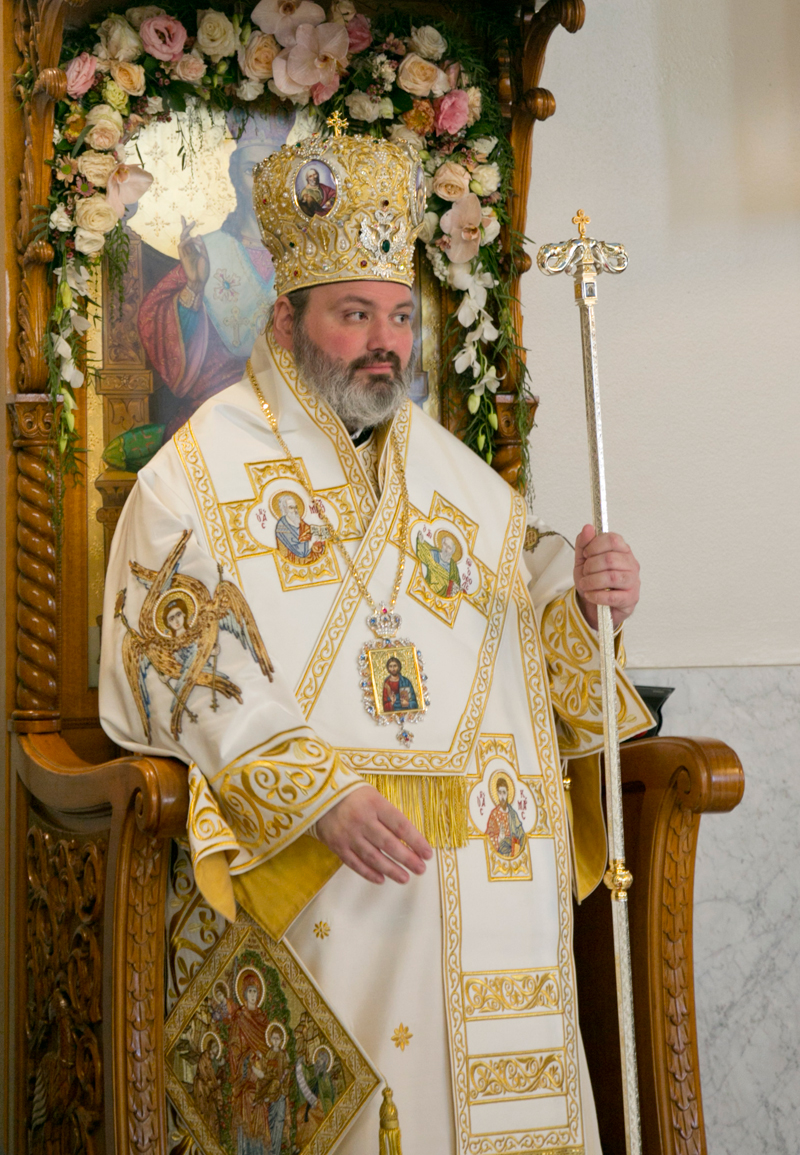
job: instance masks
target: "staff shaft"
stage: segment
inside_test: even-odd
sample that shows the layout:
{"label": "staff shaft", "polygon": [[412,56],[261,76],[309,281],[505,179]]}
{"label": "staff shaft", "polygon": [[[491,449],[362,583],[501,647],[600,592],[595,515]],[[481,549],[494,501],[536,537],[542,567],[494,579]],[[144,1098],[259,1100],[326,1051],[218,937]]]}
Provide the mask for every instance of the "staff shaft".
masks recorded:
{"label": "staff shaft", "polygon": [[[641,1132],[635,1045],[627,890],[620,887],[612,890],[612,911],[618,1014],[621,1051],[623,1099],[627,1155],[641,1155]],[[621,775],[616,704],[616,677],[613,622],[610,606],[597,606],[603,717],[608,843],[612,883],[615,865],[624,869],[624,840]],[[608,521],[596,334],[593,299],[582,296],[577,299],[580,310],[587,426],[590,460],[593,517],[596,533],[608,532]]]}
{"label": "staff shaft", "polygon": [[[625,867],[622,795],[616,701],[616,672],[612,614],[609,606],[597,606],[603,720],[609,865],[603,880],[611,891],[618,1015],[622,1072],[623,1104],[627,1155],[642,1155],[633,1007],[633,995],[627,896],[633,878]],[[620,273],[627,267],[627,255],[623,247],[586,237],[585,228],[590,219],[580,209],[572,221],[579,226],[579,238],[542,246],[537,257],[538,268],[549,275],[565,272],[575,280],[575,299],[580,311],[594,529],[599,533],[608,532],[608,521],[594,306],[597,294],[597,277],[602,272]]]}

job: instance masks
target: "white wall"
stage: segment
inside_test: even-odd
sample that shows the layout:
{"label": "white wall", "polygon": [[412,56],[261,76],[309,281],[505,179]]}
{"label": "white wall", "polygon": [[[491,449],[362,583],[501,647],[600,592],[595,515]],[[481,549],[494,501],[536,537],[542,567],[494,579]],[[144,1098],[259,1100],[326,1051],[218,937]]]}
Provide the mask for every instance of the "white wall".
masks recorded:
{"label": "white wall", "polygon": [[[570,220],[579,206],[591,215],[590,235],[626,244],[631,262],[623,276],[600,278],[597,314],[611,521],[632,543],[644,569],[644,597],[626,634],[631,664],[646,667],[800,663],[800,532],[800,372],[800,4],[795,0],[587,0],[587,23],[575,37],[558,28],[550,42],[543,80],[559,104],[554,118],[535,127],[528,232],[537,246],[576,235]],[[540,408],[531,444],[538,514],[571,537],[590,516],[578,314],[567,278],[544,278],[535,268],[523,279],[524,336]]]}

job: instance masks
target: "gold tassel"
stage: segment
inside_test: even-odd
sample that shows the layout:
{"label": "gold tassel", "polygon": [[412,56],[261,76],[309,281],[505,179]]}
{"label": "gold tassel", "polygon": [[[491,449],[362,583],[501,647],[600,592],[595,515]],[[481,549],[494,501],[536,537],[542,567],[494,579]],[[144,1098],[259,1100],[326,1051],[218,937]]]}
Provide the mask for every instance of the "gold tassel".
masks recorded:
{"label": "gold tassel", "polygon": [[387,1085],[383,1090],[383,1101],[380,1108],[379,1155],[402,1155],[401,1131],[399,1125],[397,1108],[394,1103],[391,1089]]}
{"label": "gold tassel", "polygon": [[450,775],[435,776],[430,775],[382,774],[362,773],[363,779],[375,788],[413,823],[434,848],[456,848],[466,846],[468,838],[467,821],[468,791],[467,782],[462,776]]}

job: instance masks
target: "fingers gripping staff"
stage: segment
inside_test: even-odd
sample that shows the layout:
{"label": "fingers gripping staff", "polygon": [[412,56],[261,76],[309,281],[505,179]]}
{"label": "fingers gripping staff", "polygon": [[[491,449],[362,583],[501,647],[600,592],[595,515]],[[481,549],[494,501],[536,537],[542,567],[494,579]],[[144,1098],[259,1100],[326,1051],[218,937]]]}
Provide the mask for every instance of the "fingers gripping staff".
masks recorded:
{"label": "fingers gripping staff", "polygon": [[[634,1031],[632,981],[626,892],[633,880],[625,866],[621,780],[616,705],[616,685],[612,611],[610,605],[599,603],[596,607],[600,642],[605,768],[608,805],[608,831],[609,865],[604,880],[612,893],[612,904],[619,1024],[620,1028],[626,1143],[628,1155],[642,1155]],[[586,237],[586,226],[591,220],[580,209],[572,222],[578,226],[579,236],[564,242],[542,246],[536,259],[540,270],[549,275],[565,272],[575,279],[575,300],[580,310],[588,436],[590,452],[594,530],[598,534],[608,534],[608,524],[594,309],[597,292],[596,280],[601,272],[620,273],[627,267],[628,257],[623,247]],[[581,550],[589,544],[588,536],[582,535]]]}
{"label": "fingers gripping staff", "polygon": [[126,630],[122,651],[125,673],[135,700],[148,743],[152,742],[150,699],[146,676],[151,667],[173,696],[170,730],[175,741],[181,733],[184,713],[195,723],[198,717],[189,707],[189,697],[198,685],[212,691],[212,708],[217,709],[217,693],[242,703],[241,689],[218,668],[219,630],[233,634],[271,682],[274,669],[247,602],[236,586],[221,577],[212,597],[202,581],[178,570],[191,534],[188,529],[182,535],[158,571],[148,569],[133,560],[129,564],[132,573],[148,590],[139,616],[138,631],[131,626],[125,615],[126,589],[120,590],[116,598],[115,617],[121,620]]}

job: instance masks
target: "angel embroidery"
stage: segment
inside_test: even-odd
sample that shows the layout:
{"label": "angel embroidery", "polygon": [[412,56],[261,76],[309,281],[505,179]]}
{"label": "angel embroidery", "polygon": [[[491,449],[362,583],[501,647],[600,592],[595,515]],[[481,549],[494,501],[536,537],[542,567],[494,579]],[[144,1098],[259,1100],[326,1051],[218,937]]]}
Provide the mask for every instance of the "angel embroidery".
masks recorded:
{"label": "angel embroidery", "polygon": [[129,562],[131,573],[149,590],[140,611],[138,632],[129,623],[124,613],[126,590],[121,590],[116,598],[115,617],[121,620],[127,632],[122,645],[123,663],[149,745],[152,741],[149,691],[146,678],[151,666],[173,697],[171,708],[171,734],[176,741],[181,733],[184,711],[194,723],[199,717],[187,705],[191,694],[197,686],[209,688],[212,696],[211,709],[218,710],[217,695],[243,703],[240,687],[218,668],[220,629],[234,635],[271,682],[274,669],[246,600],[236,586],[224,580],[219,566],[219,581],[212,597],[202,581],[177,571],[192,531],[186,529],[158,572],[145,568],[135,561]]}

